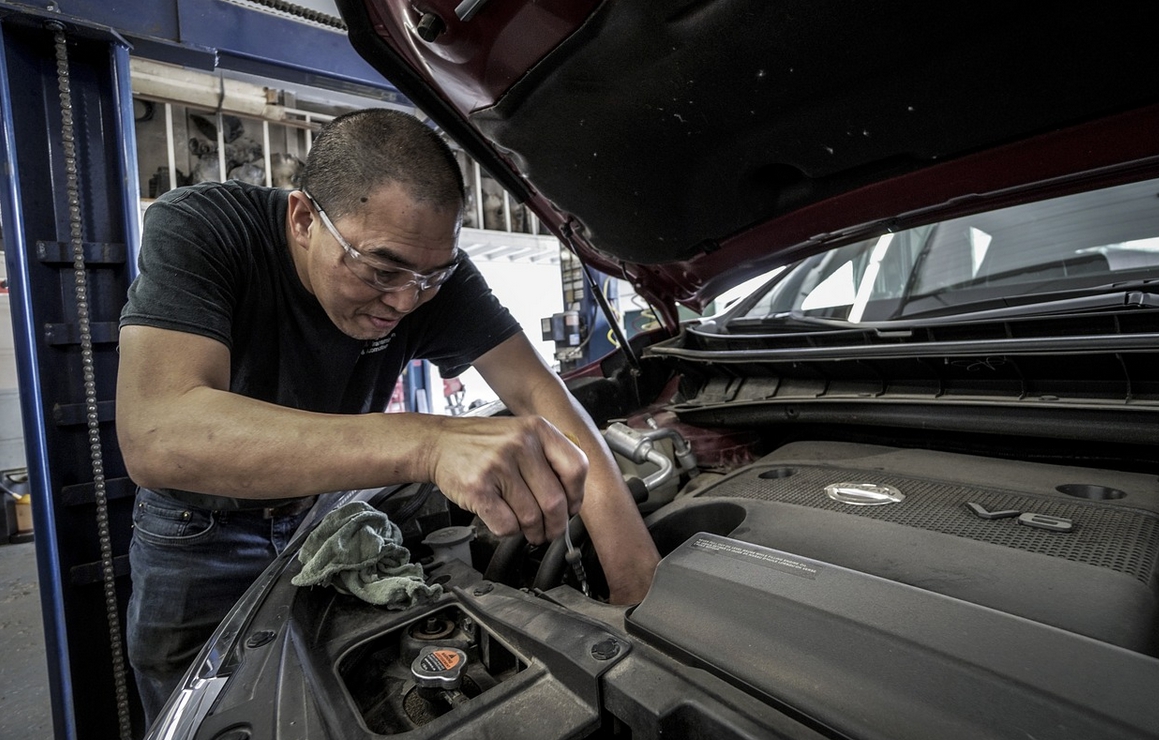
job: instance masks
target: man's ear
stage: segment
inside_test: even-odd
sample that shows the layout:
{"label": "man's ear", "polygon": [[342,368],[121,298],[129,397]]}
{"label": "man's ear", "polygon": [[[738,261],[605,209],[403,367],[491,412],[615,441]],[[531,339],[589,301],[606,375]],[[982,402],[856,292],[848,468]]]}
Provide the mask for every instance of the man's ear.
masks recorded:
{"label": "man's ear", "polygon": [[289,192],[287,208],[287,237],[293,245],[299,246],[305,249],[309,249],[310,243],[310,235],[309,231],[316,219],[314,212],[307,197],[303,191],[297,190]]}

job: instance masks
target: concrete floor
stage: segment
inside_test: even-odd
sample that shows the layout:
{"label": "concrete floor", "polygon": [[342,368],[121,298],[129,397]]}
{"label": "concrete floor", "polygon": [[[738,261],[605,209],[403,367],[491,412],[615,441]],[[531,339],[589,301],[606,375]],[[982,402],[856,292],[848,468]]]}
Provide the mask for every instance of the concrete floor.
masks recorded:
{"label": "concrete floor", "polygon": [[52,716],[50,703],[41,606],[34,542],[0,545],[0,740],[51,740],[53,736]]}

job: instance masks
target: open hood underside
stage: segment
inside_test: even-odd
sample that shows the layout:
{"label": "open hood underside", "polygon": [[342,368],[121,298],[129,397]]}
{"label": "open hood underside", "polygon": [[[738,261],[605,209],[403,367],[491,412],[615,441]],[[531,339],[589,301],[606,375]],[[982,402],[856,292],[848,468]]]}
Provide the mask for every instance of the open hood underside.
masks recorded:
{"label": "open hood underside", "polygon": [[722,291],[762,271],[837,244],[948,215],[1029,197],[1031,189],[1072,187],[1076,178],[1134,179],[1159,162],[1159,67],[1151,57],[1159,6],[1148,2],[1107,8],[1053,6],[1047,15],[1034,5],[879,2],[864,3],[751,1],[566,3],[562,8],[504,0],[481,2],[465,20],[456,15],[457,0],[338,0],[355,48],[593,265],[631,280],[643,296],[670,308],[674,300],[698,309]]}

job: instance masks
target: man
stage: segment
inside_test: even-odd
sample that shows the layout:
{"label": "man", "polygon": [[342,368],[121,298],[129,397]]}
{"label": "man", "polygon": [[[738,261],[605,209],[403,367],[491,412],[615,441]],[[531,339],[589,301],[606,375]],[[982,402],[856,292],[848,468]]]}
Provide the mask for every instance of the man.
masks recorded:
{"label": "man", "polygon": [[[465,193],[458,167],[446,143],[415,118],[394,111],[366,110],[338,117],[317,135],[297,191],[289,192],[238,183],[204,184],[167,193],[146,211],[138,275],[121,318],[117,427],[123,458],[138,490],[130,558],[133,582],[128,618],[128,650],[150,723],[222,616],[290,538],[317,493],[428,481],[502,537],[521,532],[534,544],[561,537],[570,514],[581,513],[607,575],[613,603],[634,603],[647,591],[658,556],[612,458],[598,432],[456,246]],[[400,370],[413,358],[431,359],[449,377],[473,364],[515,416],[484,419],[382,413]]]}

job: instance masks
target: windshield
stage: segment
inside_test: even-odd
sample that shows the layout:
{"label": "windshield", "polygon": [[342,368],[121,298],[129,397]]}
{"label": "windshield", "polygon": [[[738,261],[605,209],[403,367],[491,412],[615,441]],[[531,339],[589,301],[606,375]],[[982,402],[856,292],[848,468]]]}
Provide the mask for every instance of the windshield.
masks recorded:
{"label": "windshield", "polygon": [[905,230],[838,248],[795,264],[753,298],[731,320],[820,319],[852,323],[891,321],[906,318],[945,316],[1010,305],[1013,298],[1025,304],[1063,292],[1103,287],[1113,291],[1113,284],[1159,277],[1159,181],[1153,180],[982,213]]}

